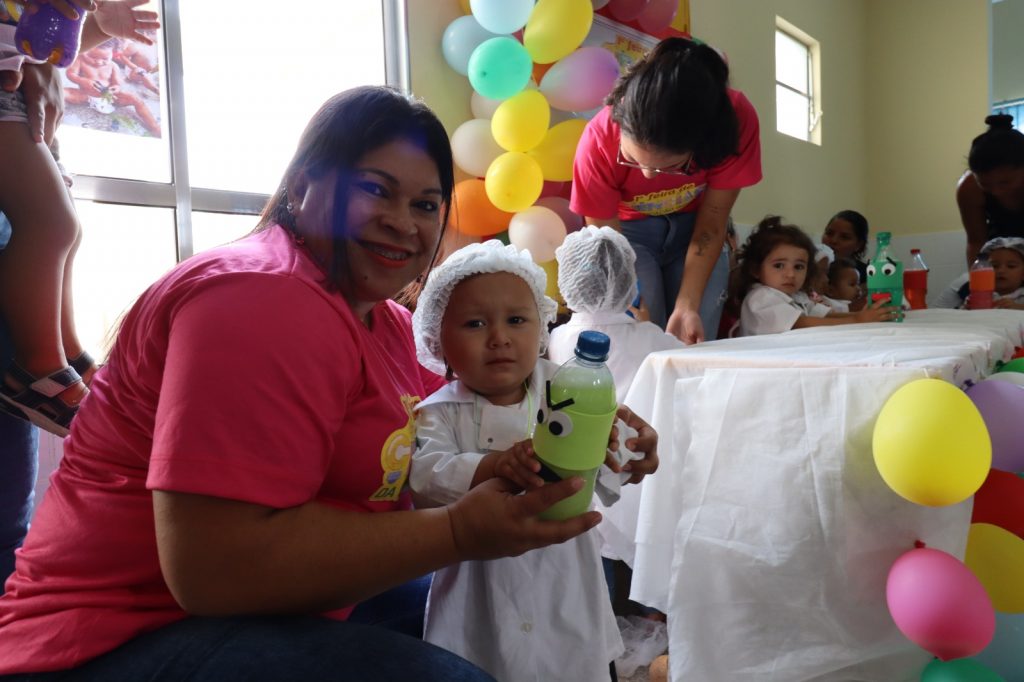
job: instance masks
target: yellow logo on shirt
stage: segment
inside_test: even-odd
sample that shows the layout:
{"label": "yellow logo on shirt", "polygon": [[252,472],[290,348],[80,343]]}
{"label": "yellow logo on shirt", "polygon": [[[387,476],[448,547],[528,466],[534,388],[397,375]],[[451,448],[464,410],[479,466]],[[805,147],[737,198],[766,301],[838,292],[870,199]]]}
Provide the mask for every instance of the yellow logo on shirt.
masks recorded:
{"label": "yellow logo on shirt", "polygon": [[634,195],[633,200],[623,203],[634,211],[648,215],[667,215],[679,212],[702,194],[706,186],[689,183],[682,186],[645,194]]}
{"label": "yellow logo on shirt", "polygon": [[382,486],[369,498],[373,501],[394,501],[398,499],[407,478],[415,441],[415,425],[413,415],[413,410],[420,400],[420,396],[402,395],[401,401],[408,418],[405,425],[391,433],[384,443],[381,453],[381,463],[383,471]]}

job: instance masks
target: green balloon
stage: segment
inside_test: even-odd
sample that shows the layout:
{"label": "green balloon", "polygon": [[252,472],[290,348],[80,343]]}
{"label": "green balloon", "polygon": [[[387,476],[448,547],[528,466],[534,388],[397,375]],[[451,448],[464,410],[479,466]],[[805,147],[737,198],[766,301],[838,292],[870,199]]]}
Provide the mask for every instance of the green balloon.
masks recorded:
{"label": "green balloon", "polygon": [[489,39],[480,44],[471,54],[468,64],[468,77],[473,88],[482,96],[490,99],[503,100],[521,91],[528,83],[532,73],[533,64],[530,56],[522,44],[510,37],[502,36]]}
{"label": "green balloon", "polygon": [[979,662],[969,659],[957,659],[945,663],[937,659],[927,665],[920,678],[921,682],[1006,682],[1004,678]]}
{"label": "green balloon", "polygon": [[1015,358],[1004,364],[998,371],[1001,372],[1009,372],[1011,371],[1024,373],[1024,358]]}

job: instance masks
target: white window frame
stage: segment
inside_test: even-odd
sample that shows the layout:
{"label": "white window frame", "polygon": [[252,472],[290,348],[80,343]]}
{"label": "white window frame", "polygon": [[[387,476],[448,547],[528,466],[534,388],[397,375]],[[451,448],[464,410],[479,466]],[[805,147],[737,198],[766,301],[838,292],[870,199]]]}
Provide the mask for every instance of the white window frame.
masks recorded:
{"label": "white window frame", "polygon": [[[161,0],[161,9],[165,50],[161,65],[166,72],[171,179],[169,183],[143,181],[76,174],[73,191],[74,199],[126,205],[169,208],[174,210],[178,262],[193,255],[191,211],[252,215],[259,215],[270,196],[266,194],[216,190],[191,187],[189,183],[187,145],[185,118],[181,24],[179,6],[183,0]],[[405,0],[380,0],[384,16],[385,72],[386,83],[409,93],[411,89],[408,43],[408,26]],[[225,0],[191,0],[201,2]]]}
{"label": "white window frame", "polygon": [[[797,138],[820,146],[822,142],[822,120],[823,112],[821,104],[821,50],[820,43],[808,34],[781,17],[776,16],[775,35],[780,33],[802,45],[806,50],[808,62],[806,92],[795,89],[791,86],[780,81],[776,72],[776,93],[780,87],[807,100],[807,138]],[[776,131],[790,136],[776,120]]]}

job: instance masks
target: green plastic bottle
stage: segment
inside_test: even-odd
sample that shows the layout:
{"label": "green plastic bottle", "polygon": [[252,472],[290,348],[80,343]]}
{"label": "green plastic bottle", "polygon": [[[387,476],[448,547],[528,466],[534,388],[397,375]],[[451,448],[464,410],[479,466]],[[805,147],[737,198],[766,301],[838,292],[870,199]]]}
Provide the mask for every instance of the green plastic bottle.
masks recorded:
{"label": "green plastic bottle", "polygon": [[904,295],[903,288],[903,264],[892,255],[890,248],[891,232],[880,232],[877,236],[877,247],[875,256],[867,266],[867,284],[869,299],[872,303],[879,301],[887,302],[894,307],[896,314],[891,321],[902,322],[904,318],[902,304]]}
{"label": "green plastic bottle", "polygon": [[583,513],[589,508],[598,471],[605,459],[608,440],[617,408],[613,378],[605,363],[610,347],[610,339],[603,333],[588,330],[580,333],[575,350],[575,356],[561,366],[545,386],[544,404],[540,408],[533,438],[534,449],[542,465],[541,475],[549,482],[580,475],[585,481],[584,487],[574,495],[557,503],[541,514],[542,519],[566,519]]}

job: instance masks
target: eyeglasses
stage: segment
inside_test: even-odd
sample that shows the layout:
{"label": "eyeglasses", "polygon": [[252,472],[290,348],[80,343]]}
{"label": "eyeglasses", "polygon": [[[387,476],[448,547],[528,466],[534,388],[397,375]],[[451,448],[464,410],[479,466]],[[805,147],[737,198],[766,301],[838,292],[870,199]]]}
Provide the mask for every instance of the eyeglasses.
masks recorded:
{"label": "eyeglasses", "polygon": [[693,153],[684,161],[670,168],[651,168],[635,162],[624,159],[622,155],[621,145],[617,150],[616,163],[622,166],[652,173],[656,175],[691,175],[696,171],[696,167],[693,161]]}

